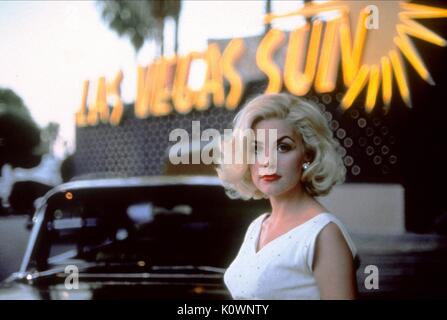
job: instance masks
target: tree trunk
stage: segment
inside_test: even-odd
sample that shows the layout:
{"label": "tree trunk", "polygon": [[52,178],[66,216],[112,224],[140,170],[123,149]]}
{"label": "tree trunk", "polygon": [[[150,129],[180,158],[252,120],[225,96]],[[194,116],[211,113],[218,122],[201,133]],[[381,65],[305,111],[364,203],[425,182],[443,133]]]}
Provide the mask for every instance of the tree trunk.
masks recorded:
{"label": "tree trunk", "polygon": [[[309,17],[306,17],[306,21],[309,25],[310,24],[312,20],[311,17],[307,16]],[[304,0],[304,4],[305,6],[311,2],[311,0]]]}
{"label": "tree trunk", "polygon": [[159,19],[156,25],[156,29],[154,35],[154,40],[156,47],[156,57],[159,58],[163,56],[165,52],[164,43],[164,21],[163,19]]}
{"label": "tree trunk", "polygon": [[[265,15],[271,14],[271,0],[266,0],[265,3]],[[265,24],[265,31],[263,32],[267,33],[271,28],[271,23],[269,22]]]}
{"label": "tree trunk", "polygon": [[160,28],[160,40],[161,56],[164,56],[165,54],[164,37],[164,27],[165,21],[164,17],[161,21]]}
{"label": "tree trunk", "polygon": [[178,41],[179,21],[179,15],[176,15],[175,18],[175,23],[174,40],[174,52],[177,56],[178,52]]}

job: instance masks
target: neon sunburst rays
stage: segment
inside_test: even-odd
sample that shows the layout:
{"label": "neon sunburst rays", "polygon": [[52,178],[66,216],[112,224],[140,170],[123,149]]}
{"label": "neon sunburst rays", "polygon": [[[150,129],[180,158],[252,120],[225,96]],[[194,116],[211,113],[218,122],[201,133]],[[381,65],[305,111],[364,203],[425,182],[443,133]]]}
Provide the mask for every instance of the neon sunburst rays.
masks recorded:
{"label": "neon sunburst rays", "polygon": [[[276,19],[294,16],[310,17],[329,11],[338,11],[338,18],[340,23],[339,34],[343,75],[343,80],[347,90],[341,102],[341,106],[345,110],[351,107],[362,91],[367,87],[365,107],[369,113],[376,105],[380,87],[382,90],[382,98],[386,112],[389,108],[392,96],[393,80],[395,79],[399,93],[407,106],[412,107],[407,74],[403,60],[403,56],[423,80],[432,85],[435,84],[422,58],[413,43],[411,37],[417,38],[437,46],[445,47],[447,43],[442,37],[414,20],[422,19],[447,18],[447,9],[430,6],[410,3],[404,1],[335,1],[315,2],[306,5],[295,12],[279,15],[272,14],[265,17],[265,22],[270,22]],[[370,8],[371,4],[378,9],[379,25],[378,29],[367,28],[367,19],[370,19]],[[351,31],[355,25],[355,36],[351,38]],[[353,22],[357,16],[357,24]]]}

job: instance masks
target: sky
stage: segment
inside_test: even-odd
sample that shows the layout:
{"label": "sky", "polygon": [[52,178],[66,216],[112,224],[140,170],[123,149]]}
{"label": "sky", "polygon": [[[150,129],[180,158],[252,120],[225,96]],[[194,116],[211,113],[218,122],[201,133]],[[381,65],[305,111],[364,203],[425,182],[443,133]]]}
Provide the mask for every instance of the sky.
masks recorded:
{"label": "sky", "polygon": [[[154,58],[154,46],[148,43],[136,54],[128,38],[121,38],[106,26],[102,19],[96,3],[92,1],[0,1],[0,87],[11,89],[23,99],[36,123],[42,127],[52,121],[60,124],[60,137],[54,151],[61,158],[67,150],[71,154],[75,149],[75,126],[74,115],[81,103],[82,85],[84,80],[91,80],[89,98],[94,98],[96,80],[102,75],[111,80],[119,70],[123,71],[124,77],[121,85],[122,97],[125,103],[131,103],[135,100],[137,66],[149,64]],[[225,38],[253,36],[262,34],[264,27],[262,22],[264,11],[264,0],[232,1],[200,1],[186,0],[182,5],[179,27],[179,54],[204,50],[209,38]],[[290,11],[300,6],[302,1],[273,1],[272,10],[277,13]],[[173,42],[171,41],[174,27],[172,21],[168,21],[165,32],[167,55],[172,54]]]}

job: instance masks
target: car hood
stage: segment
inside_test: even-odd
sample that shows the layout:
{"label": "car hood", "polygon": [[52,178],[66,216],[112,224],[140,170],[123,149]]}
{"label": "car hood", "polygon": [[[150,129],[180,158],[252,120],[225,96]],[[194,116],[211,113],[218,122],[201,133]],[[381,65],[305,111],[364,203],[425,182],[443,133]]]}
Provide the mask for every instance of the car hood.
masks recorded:
{"label": "car hood", "polygon": [[109,279],[96,278],[80,280],[78,284],[72,289],[73,285],[67,287],[64,283],[46,280],[32,283],[23,283],[18,280],[14,280],[3,283],[0,287],[0,300],[82,300],[145,299],[154,300],[161,299],[165,300],[174,299],[231,299],[230,295],[221,281],[202,281],[192,282],[174,278],[169,281],[151,279],[149,280],[140,278],[134,279],[123,278]]}

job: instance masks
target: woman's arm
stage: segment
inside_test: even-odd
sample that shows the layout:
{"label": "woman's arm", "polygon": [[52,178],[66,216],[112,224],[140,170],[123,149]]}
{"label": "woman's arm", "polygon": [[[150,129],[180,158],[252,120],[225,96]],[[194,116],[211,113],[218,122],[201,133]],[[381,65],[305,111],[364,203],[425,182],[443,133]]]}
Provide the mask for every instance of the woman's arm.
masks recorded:
{"label": "woman's arm", "polygon": [[357,297],[357,291],[356,272],[354,264],[354,260],[350,249],[339,227],[334,223],[330,223],[322,229],[316,240],[313,268],[314,275],[320,290],[320,299],[335,299],[339,300],[354,299]]}

